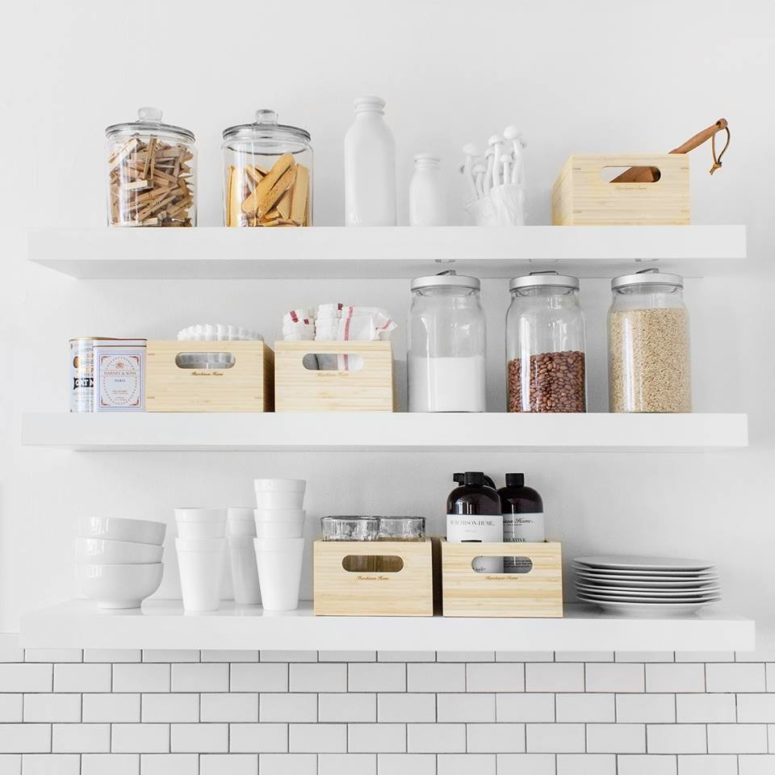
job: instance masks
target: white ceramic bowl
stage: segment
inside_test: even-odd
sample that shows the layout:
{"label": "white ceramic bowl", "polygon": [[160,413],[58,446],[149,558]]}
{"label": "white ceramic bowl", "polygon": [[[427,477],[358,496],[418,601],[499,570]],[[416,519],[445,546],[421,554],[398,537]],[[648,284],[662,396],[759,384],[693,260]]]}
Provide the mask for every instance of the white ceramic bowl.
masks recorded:
{"label": "white ceramic bowl", "polygon": [[304,494],[307,480],[284,478],[270,478],[268,479],[254,479],[254,486],[256,493],[263,492],[292,492]]}
{"label": "white ceramic bowl", "polygon": [[262,539],[291,538],[299,538],[303,536],[303,522],[299,523],[287,521],[264,521],[255,523],[255,534],[257,538]]}
{"label": "white ceramic bowl", "polygon": [[254,510],[254,517],[256,523],[264,521],[277,521],[304,522],[305,516],[305,510],[299,508],[283,509],[258,508]]}
{"label": "white ceramic bowl", "polygon": [[111,517],[84,517],[78,520],[78,537],[85,537],[159,545],[163,543],[166,530],[166,524],[161,522]]}
{"label": "white ceramic bowl", "polygon": [[98,564],[150,564],[162,562],[163,546],[124,541],[108,540],[97,538],[76,538],[75,547],[76,562]]}
{"label": "white ceramic bowl", "polygon": [[81,564],[76,566],[76,573],[81,592],[87,597],[97,602],[99,607],[105,609],[118,609],[139,608],[143,600],[151,595],[159,588],[163,574],[163,563],[151,564]]}

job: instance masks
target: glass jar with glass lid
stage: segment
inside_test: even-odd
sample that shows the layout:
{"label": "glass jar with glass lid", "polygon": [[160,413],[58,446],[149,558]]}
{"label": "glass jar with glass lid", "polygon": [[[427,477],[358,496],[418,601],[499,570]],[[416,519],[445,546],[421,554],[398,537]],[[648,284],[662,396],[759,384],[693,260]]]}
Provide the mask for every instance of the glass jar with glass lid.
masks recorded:
{"label": "glass jar with glass lid", "polygon": [[457,275],[453,270],[436,275],[417,278],[411,282],[412,300],[409,316],[408,337],[408,387],[410,412],[486,412],[486,369],[485,365],[486,331],[485,319],[480,300],[480,282],[477,278]]}
{"label": "glass jar with glass lid", "polygon": [[112,226],[187,227],[196,225],[196,195],[195,190],[196,154],[194,134],[189,130],[162,122],[162,110],[146,107],[138,109],[138,121],[112,125],[106,128],[108,172],[108,224]]}
{"label": "glass jar with glass lid", "polygon": [[585,331],[584,318],[579,303],[579,282],[577,278],[552,272],[536,272],[510,280],[511,303],[507,314],[506,328],[508,412],[586,412],[585,357]]}
{"label": "glass jar with glass lid", "polygon": [[301,128],[279,124],[277,114],[270,110],[257,110],[255,123],[229,127],[223,131],[224,175],[224,225],[234,227],[291,227],[312,225],[312,150],[309,133]]}
{"label": "glass jar with glass lid", "polygon": [[615,278],[611,282],[613,296],[608,318],[609,372],[609,403],[611,412],[644,412],[667,413],[691,411],[691,394],[689,317],[683,298],[683,279],[678,275],[651,269]]}

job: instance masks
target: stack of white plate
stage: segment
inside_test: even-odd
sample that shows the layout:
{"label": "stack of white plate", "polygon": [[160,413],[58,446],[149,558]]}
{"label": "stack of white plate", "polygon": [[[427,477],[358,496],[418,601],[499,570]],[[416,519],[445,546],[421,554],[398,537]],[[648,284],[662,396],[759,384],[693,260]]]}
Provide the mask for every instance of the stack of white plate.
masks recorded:
{"label": "stack of white plate", "polygon": [[578,598],[610,612],[631,616],[678,616],[696,612],[703,607],[721,599],[718,576],[713,564],[700,560],[624,555],[576,557],[573,564],[576,575],[576,589]]}

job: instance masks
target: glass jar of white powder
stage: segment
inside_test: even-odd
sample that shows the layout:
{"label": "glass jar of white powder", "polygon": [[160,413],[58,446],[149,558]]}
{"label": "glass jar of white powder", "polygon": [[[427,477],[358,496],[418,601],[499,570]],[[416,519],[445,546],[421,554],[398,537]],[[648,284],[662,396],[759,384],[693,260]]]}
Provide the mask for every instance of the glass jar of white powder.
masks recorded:
{"label": "glass jar of white powder", "polygon": [[486,323],[480,300],[480,282],[477,278],[458,275],[451,271],[436,275],[417,278],[410,283],[413,296],[409,317],[408,338],[408,388],[410,412],[484,412],[486,408],[486,369],[485,365]]}

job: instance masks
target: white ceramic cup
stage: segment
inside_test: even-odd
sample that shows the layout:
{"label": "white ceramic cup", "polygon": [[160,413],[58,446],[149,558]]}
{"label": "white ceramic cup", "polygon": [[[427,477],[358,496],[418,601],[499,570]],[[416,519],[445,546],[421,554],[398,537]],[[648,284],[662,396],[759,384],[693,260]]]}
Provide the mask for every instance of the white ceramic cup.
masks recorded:
{"label": "white ceramic cup", "polygon": [[259,508],[254,510],[254,518],[256,523],[264,521],[275,521],[304,522],[305,516],[305,510],[301,509],[275,509]]}
{"label": "white ceramic cup", "polygon": [[263,479],[254,479],[254,488],[256,492],[294,492],[304,494],[306,486],[306,480],[285,478],[267,478]]}
{"label": "white ceramic cup", "polygon": [[303,520],[300,522],[284,520],[280,521],[261,521],[255,523],[255,537],[262,539],[293,538],[299,538],[303,536],[303,532],[304,524]]}
{"label": "white ceramic cup", "polygon": [[276,539],[261,539],[254,539],[263,608],[269,612],[294,610],[298,607],[304,545],[304,538]]}
{"label": "white ceramic cup", "polygon": [[229,508],[227,512],[227,536],[254,537],[256,536],[254,509],[250,508]]}
{"label": "white ceramic cup", "polygon": [[226,513],[224,509],[187,508],[176,508],[175,512],[178,534],[179,538],[190,539],[223,538],[226,534]]}
{"label": "white ceramic cup", "polygon": [[239,605],[257,605],[260,601],[259,580],[257,570],[257,565],[253,537],[249,536],[231,535],[228,540],[230,556],[230,562],[235,603]]}
{"label": "white ceramic cup", "polygon": [[177,538],[176,544],[184,609],[188,612],[204,612],[218,610],[220,602],[220,588],[226,549],[226,540],[222,538],[216,539],[193,539]]}
{"label": "white ceramic cup", "polygon": [[296,510],[303,508],[304,498],[304,492],[265,491],[256,491],[256,504],[259,509],[273,509]]}

